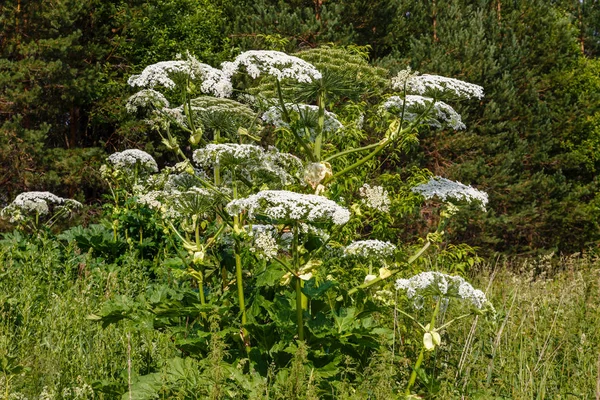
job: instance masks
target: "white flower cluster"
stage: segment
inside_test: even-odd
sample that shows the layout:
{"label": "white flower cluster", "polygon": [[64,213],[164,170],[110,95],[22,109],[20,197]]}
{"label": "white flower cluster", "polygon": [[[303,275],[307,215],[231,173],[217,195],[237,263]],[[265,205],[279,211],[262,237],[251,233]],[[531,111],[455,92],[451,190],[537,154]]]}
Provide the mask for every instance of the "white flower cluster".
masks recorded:
{"label": "white flower cluster", "polygon": [[[315,137],[318,120],[318,113],[319,107],[314,105],[302,104],[286,103],[285,106],[288,112],[293,113],[298,113],[301,128],[307,128],[310,133],[311,137]],[[279,106],[272,106],[262,116],[263,121],[272,124],[278,128],[289,128],[290,126],[283,118],[283,113]],[[325,110],[325,117],[323,127],[323,133],[326,134],[335,132],[344,127],[342,124],[337,118],[336,114]]]}
{"label": "white flower cluster", "polygon": [[66,199],[55,195],[49,192],[30,191],[19,194],[9,205],[0,211],[0,215],[4,218],[8,218],[11,223],[24,219],[22,213],[27,214],[36,214],[42,216],[50,213],[51,207],[66,208],[69,210],[83,206],[78,201],[70,199]]}
{"label": "white flower cluster", "polygon": [[157,86],[162,86],[168,89],[174,89],[176,86],[176,80],[183,78],[193,80],[202,80],[201,89],[204,93],[211,93],[218,97],[227,97],[231,95],[232,90],[232,86],[228,77],[224,76],[223,72],[206,64],[201,63],[188,53],[186,60],[176,60],[159,62],[148,66],[143,70],[141,74],[131,76],[128,80],[128,84],[133,87],[154,88]]}
{"label": "white flower cluster", "polygon": [[262,74],[270,75],[279,80],[286,79],[291,79],[299,82],[306,83],[321,79],[322,75],[313,65],[297,57],[276,51],[256,50],[251,50],[238,55],[233,62],[223,62],[222,67],[223,75],[229,79],[233,75],[238,72],[241,66],[244,66],[248,75],[254,79],[258,78]]}
{"label": "white flower cluster", "polygon": [[117,169],[128,171],[134,170],[136,166],[142,166],[143,171],[152,172],[158,172],[158,167],[156,162],[152,156],[142,150],[136,149],[130,149],[118,152],[112,154],[108,157],[108,161]]}
{"label": "white flower cluster", "polygon": [[429,91],[449,92],[457,96],[469,99],[474,97],[480,99],[484,97],[483,87],[456,79],[435,75],[424,74],[420,75],[413,73],[409,69],[400,72],[396,77],[392,79],[392,88],[396,90],[402,90],[406,87],[406,91],[423,95]]}
{"label": "white flower cluster", "polygon": [[270,179],[274,179],[284,185],[291,184],[298,176],[302,170],[303,166],[302,161],[297,157],[288,153],[280,153],[274,149],[267,152],[259,146],[248,144],[237,144],[227,143],[225,144],[209,144],[205,147],[194,152],[193,159],[200,166],[204,168],[217,166],[244,166],[244,170],[239,172],[249,175],[261,175]]}
{"label": "white flower cluster", "polygon": [[160,109],[165,107],[169,107],[169,103],[167,99],[159,92],[152,89],[144,89],[131,96],[128,100],[126,104],[126,110],[130,113],[136,113],[140,108],[144,109],[150,106]]}
{"label": "white flower cluster", "polygon": [[432,109],[435,113],[435,117],[425,115],[423,121],[437,128],[441,128],[441,121],[446,123],[455,130],[461,130],[467,128],[463,122],[460,115],[449,105],[441,101],[435,101],[431,98],[418,95],[406,95],[404,99],[398,96],[392,96],[381,106],[388,111],[397,112],[401,111],[405,104],[404,120],[408,121],[412,121],[418,118],[420,114],[415,109],[422,109],[428,107],[433,103]]}
{"label": "white flower cluster", "polygon": [[305,221],[310,223],[329,222],[338,225],[346,224],[350,217],[350,212],[333,201],[321,196],[304,194],[281,190],[265,190],[245,198],[232,201],[227,205],[226,209],[230,215],[235,215],[247,210],[248,217],[252,218],[258,213],[274,220],[286,220]]}
{"label": "white flower cluster", "polygon": [[219,194],[204,188],[193,186],[180,191],[171,187],[164,190],[153,190],[139,196],[136,201],[141,204],[147,205],[150,208],[160,212],[164,218],[170,219],[174,219],[182,217],[190,217],[194,215],[207,216],[207,212],[213,208],[219,196]]}
{"label": "white flower cluster", "polygon": [[459,276],[455,276],[433,271],[419,273],[409,279],[398,279],[395,285],[396,289],[406,290],[408,299],[418,298],[427,295],[458,298],[469,301],[477,308],[482,308],[487,301],[485,294],[480,290],[474,289],[472,285]]}
{"label": "white flower cluster", "polygon": [[359,189],[359,193],[362,198],[362,203],[368,207],[385,213],[389,212],[391,203],[388,192],[384,188],[380,186],[370,186],[369,184],[365,184]]}
{"label": "white flower cluster", "polygon": [[258,258],[269,260],[278,255],[279,247],[276,239],[271,231],[266,230],[264,231],[260,231],[254,235],[253,241],[253,245],[250,249],[250,251],[256,253]]}
{"label": "white flower cluster", "polygon": [[152,88],[158,86],[162,86],[171,89],[175,89],[176,84],[171,77],[176,74],[184,75],[189,77],[193,76],[189,63],[183,60],[175,60],[173,61],[165,61],[156,63],[148,66],[143,70],[141,74],[131,76],[128,80],[128,84],[133,87]]}
{"label": "white flower cluster", "polygon": [[427,183],[416,186],[411,189],[412,191],[420,194],[427,199],[437,197],[444,201],[448,198],[466,201],[470,203],[474,201],[481,203],[481,207],[485,212],[485,207],[488,202],[488,193],[476,189],[469,185],[465,185],[459,182],[455,182],[448,179],[437,176],[430,179]]}
{"label": "white flower cluster", "polygon": [[223,98],[231,96],[233,89],[232,84],[229,77],[225,76],[222,70],[215,68],[203,63],[201,63],[194,57],[188,53],[187,57],[191,70],[193,73],[193,79],[196,78],[202,79],[201,90],[204,93],[210,93],[217,97]]}
{"label": "white flower cluster", "polygon": [[200,167],[212,167],[216,165],[234,165],[245,164],[258,160],[262,160],[265,152],[260,146],[248,144],[240,144],[226,143],[224,144],[209,144],[203,148],[195,151],[193,155],[194,160]]}
{"label": "white flower cluster", "polygon": [[377,240],[364,240],[360,241],[356,241],[345,247],[343,253],[345,257],[353,257],[372,258],[370,257],[384,258],[391,257],[396,250],[396,246],[389,242]]}

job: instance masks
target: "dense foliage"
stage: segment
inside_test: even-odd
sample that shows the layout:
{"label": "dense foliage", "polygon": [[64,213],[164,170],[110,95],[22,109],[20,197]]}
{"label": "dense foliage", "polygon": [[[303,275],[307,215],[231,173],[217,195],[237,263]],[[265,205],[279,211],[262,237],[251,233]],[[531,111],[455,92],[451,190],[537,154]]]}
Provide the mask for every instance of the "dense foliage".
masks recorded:
{"label": "dense foliage", "polygon": [[99,199],[100,178],[96,172],[106,153],[127,144],[138,143],[144,136],[144,128],[132,123],[123,108],[127,97],[126,76],[139,65],[163,60],[190,49],[208,59],[219,59],[219,53],[228,46],[220,32],[225,22],[216,3],[202,0],[127,1],[107,2],[91,0],[81,1],[46,1],[40,2],[9,0],[0,4],[0,184],[3,189],[0,194],[0,202],[4,203],[22,191],[36,189],[52,190],[64,195]]}

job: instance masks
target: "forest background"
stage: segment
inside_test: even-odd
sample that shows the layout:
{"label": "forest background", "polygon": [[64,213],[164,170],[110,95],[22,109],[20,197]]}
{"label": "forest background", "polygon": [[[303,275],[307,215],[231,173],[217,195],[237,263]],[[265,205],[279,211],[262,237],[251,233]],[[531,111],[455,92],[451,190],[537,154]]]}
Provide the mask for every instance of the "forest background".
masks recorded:
{"label": "forest background", "polygon": [[127,148],[143,148],[165,163],[168,157],[161,144],[147,136],[146,127],[125,112],[124,103],[132,93],[126,78],[148,65],[189,51],[201,61],[215,66],[246,49],[270,49],[291,51],[319,46],[368,46],[370,63],[387,68],[393,73],[410,66],[416,71],[454,77],[483,86],[487,95],[479,104],[457,105],[457,111],[469,122],[466,130],[455,132],[448,130],[421,137],[420,155],[408,161],[387,158],[385,168],[392,172],[418,165],[440,175],[472,185],[490,193],[490,211],[453,228],[453,237],[483,250],[520,254],[542,251],[578,252],[597,242],[599,235],[600,100],[600,5],[597,1],[499,0],[462,1],[354,0],[275,1],[269,0],[155,0],[150,2],[138,0],[4,0],[0,6],[0,208],[8,204],[20,191],[47,190],[60,195],[99,205],[104,188],[98,170],[108,154]]}

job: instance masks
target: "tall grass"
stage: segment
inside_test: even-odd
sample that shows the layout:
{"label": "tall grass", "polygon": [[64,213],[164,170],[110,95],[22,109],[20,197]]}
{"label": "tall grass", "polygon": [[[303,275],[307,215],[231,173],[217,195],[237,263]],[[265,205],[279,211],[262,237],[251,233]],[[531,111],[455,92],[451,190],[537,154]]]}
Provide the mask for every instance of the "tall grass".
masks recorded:
{"label": "tall grass", "polygon": [[[143,293],[151,282],[146,263],[134,254],[128,254],[118,263],[110,263],[53,240],[28,240],[8,235],[0,246],[0,359],[22,368],[11,374],[5,366],[0,372],[0,399],[35,399],[118,398],[109,394],[99,395],[97,388],[120,381],[114,392],[127,390],[123,386],[145,374],[164,371],[170,359],[182,354],[174,347],[168,331],[162,332],[148,327],[122,323],[105,328],[86,319],[108,300],[121,295],[136,296]],[[475,277],[479,287],[486,288],[488,297],[496,307],[496,319],[490,319],[483,316],[461,322],[442,334],[443,345],[427,355],[424,372],[417,381],[415,391],[425,398],[446,399],[593,399],[600,397],[600,264],[594,257],[574,257],[491,263],[479,268]],[[350,364],[340,367],[355,378],[353,384],[343,378],[330,385],[336,398],[398,398],[410,372],[410,364],[418,338],[402,332],[394,349],[383,350],[367,370],[358,371]],[[305,355],[300,347],[284,379],[270,376],[255,391],[265,398],[319,398],[315,379],[310,370],[304,370]],[[202,363],[210,376],[208,381],[201,379],[202,392],[212,399],[229,398],[226,372],[221,366],[222,353],[228,351],[216,342],[210,357]],[[380,320],[393,321],[391,312]]]}

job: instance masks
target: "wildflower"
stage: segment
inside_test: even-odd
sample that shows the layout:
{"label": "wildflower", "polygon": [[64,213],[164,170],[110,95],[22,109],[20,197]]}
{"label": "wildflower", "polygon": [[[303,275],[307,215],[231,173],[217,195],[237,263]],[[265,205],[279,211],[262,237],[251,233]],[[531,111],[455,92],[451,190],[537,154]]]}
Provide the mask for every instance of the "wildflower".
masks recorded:
{"label": "wildflower", "polygon": [[309,83],[315,80],[321,79],[321,73],[311,64],[297,57],[276,51],[256,50],[251,50],[238,55],[233,62],[224,62],[222,65],[222,70],[225,77],[229,78],[239,71],[240,67],[244,66],[248,75],[255,79],[262,74],[270,75],[279,80],[286,79],[290,79],[304,83]]}
{"label": "wildflower", "polygon": [[4,218],[8,218],[11,223],[24,219],[24,214],[41,215],[39,216],[50,214],[52,208],[59,209],[63,209],[67,211],[71,211],[82,206],[78,201],[70,199],[66,199],[55,195],[49,192],[44,192],[33,191],[29,192],[24,192],[20,194],[6,207],[0,211],[0,215]]}
{"label": "wildflower", "polygon": [[225,167],[244,166],[239,172],[248,177],[260,178],[264,181],[274,181],[283,185],[288,185],[300,179],[299,175],[303,167],[302,162],[298,157],[288,153],[281,153],[273,148],[267,151],[260,147],[255,145],[245,144],[228,144],[210,144],[203,148],[195,151],[193,157],[195,162],[202,167],[211,167],[218,166]]}
{"label": "wildflower", "polygon": [[476,307],[481,309],[487,301],[485,294],[480,290],[474,289],[472,285],[459,276],[454,276],[433,271],[423,272],[414,276],[409,279],[398,279],[395,285],[396,289],[406,290],[407,298],[418,300],[420,296],[430,295],[437,296],[459,298],[470,302]]}
{"label": "wildflower", "polygon": [[353,242],[345,248],[343,253],[345,257],[382,258],[386,258],[392,256],[396,250],[396,246],[388,242],[377,240],[363,240]]}
{"label": "wildflower", "polygon": [[148,66],[143,70],[141,74],[131,76],[128,80],[128,84],[133,87],[153,88],[157,86],[162,86],[171,89],[175,89],[176,84],[171,77],[176,74],[193,77],[193,74],[188,63],[183,60],[176,60],[174,61],[165,61],[156,63]]}
{"label": "wildflower", "polygon": [[169,107],[169,103],[163,94],[152,89],[144,89],[131,96],[128,100],[126,104],[126,109],[129,113],[133,113],[137,112],[141,108],[146,108],[150,106],[159,109]]}
{"label": "wildflower", "polygon": [[224,76],[222,71],[200,62],[188,53],[186,60],[177,60],[160,62],[147,66],[140,74],[131,76],[128,80],[128,84],[133,87],[138,87],[154,89],[157,86],[162,86],[168,89],[173,89],[177,86],[177,82],[192,80],[201,80],[200,90],[205,93],[210,93],[218,97],[227,97],[231,95],[232,87],[230,80]]}
{"label": "wildflower", "polygon": [[481,86],[456,79],[435,75],[412,73],[410,68],[399,73],[396,77],[392,79],[392,88],[396,90],[402,90],[406,87],[407,92],[415,93],[422,95],[429,91],[449,92],[459,97],[463,97],[469,99],[474,97],[480,99],[484,97],[483,89]]}
{"label": "wildflower", "polygon": [[232,165],[247,164],[253,162],[261,161],[264,157],[264,150],[259,146],[248,144],[237,144],[228,143],[224,144],[209,144],[204,148],[196,150],[193,155],[193,159],[199,166],[204,167],[219,165]]}
{"label": "wildflower", "polygon": [[279,247],[276,239],[271,232],[265,230],[256,234],[253,241],[253,245],[250,249],[250,251],[256,253],[258,257],[264,259],[269,260],[278,255]]}
{"label": "wildflower", "polygon": [[485,212],[485,207],[488,203],[488,195],[484,192],[458,182],[455,182],[438,176],[430,179],[427,183],[416,186],[411,189],[413,192],[421,194],[426,199],[430,199],[434,197],[439,197],[442,201],[446,201],[449,198],[457,200],[463,200],[470,203],[474,201],[481,203],[481,207]]}
{"label": "wildflower", "polygon": [[230,215],[234,215],[246,211],[251,219],[258,213],[274,220],[284,220],[305,221],[311,223],[327,222],[339,225],[345,224],[350,219],[350,212],[333,201],[321,196],[304,194],[281,190],[265,190],[246,198],[235,200],[229,203],[226,208]]}
{"label": "wildflower", "polygon": [[[302,134],[304,129],[308,130],[312,141],[317,136],[318,118],[319,107],[314,105],[287,103],[285,105],[286,109],[291,115],[292,120],[297,120],[299,125],[299,133]],[[278,128],[290,128],[290,124],[284,121],[283,113],[279,106],[272,106],[262,116],[263,121],[272,124]],[[342,123],[338,120],[336,114],[325,110],[325,116],[322,133],[327,134],[336,132],[343,127]]]}
{"label": "wildflower", "polygon": [[382,107],[388,111],[399,112],[404,108],[404,120],[409,121],[413,121],[421,115],[416,110],[428,107],[433,103],[432,110],[436,116],[423,116],[423,121],[428,124],[437,128],[441,128],[443,121],[455,130],[461,130],[467,128],[463,122],[460,115],[449,105],[441,101],[436,101],[432,98],[418,95],[406,95],[404,99],[398,96],[392,96],[386,100]]}
{"label": "wildflower", "polygon": [[115,168],[126,171],[130,171],[134,170],[136,166],[142,167],[141,171],[150,172],[158,172],[158,167],[156,162],[152,156],[142,150],[134,149],[129,149],[111,154],[108,158],[108,160]]}
{"label": "wildflower", "polygon": [[390,209],[390,204],[391,202],[387,191],[383,187],[379,186],[375,186],[371,187],[369,184],[365,184],[359,189],[359,193],[362,198],[362,203],[370,208],[378,211],[387,213]]}

